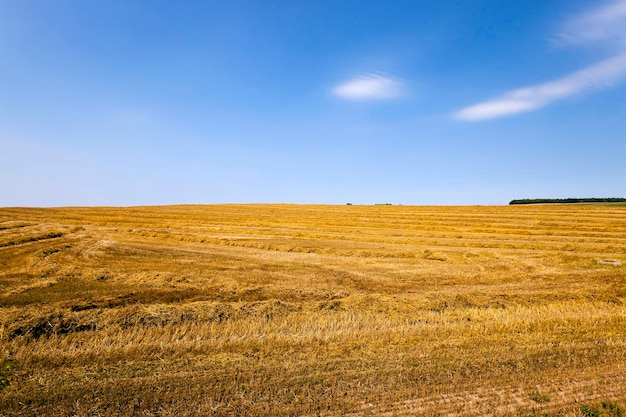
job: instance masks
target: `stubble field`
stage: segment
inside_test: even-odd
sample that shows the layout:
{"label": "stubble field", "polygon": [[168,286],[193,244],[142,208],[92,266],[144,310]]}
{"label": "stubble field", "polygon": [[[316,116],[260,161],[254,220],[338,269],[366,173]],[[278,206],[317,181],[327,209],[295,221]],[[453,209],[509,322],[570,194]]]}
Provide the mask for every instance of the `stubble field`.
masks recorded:
{"label": "stubble field", "polygon": [[534,415],[565,416],[618,415],[626,404],[626,266],[598,261],[606,260],[626,263],[626,206],[545,205],[536,206],[464,207],[251,205],[218,205],[117,208],[0,209],[0,415],[5,416],[188,416],[225,415],[277,416]]}

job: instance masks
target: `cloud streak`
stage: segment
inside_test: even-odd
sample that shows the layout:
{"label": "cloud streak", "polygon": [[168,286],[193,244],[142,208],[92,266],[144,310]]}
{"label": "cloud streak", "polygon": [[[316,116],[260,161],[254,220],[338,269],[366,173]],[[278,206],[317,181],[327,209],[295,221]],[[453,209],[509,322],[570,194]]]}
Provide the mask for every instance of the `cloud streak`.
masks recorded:
{"label": "cloud streak", "polygon": [[458,120],[471,121],[485,120],[522,113],[543,107],[555,101],[584,92],[608,88],[616,84],[626,77],[626,54],[621,54],[557,80],[538,85],[512,91],[499,98],[473,105],[459,111],[455,116]]}
{"label": "cloud streak", "polygon": [[380,100],[397,98],[401,95],[403,85],[401,81],[378,74],[368,74],[351,79],[333,88],[332,93],[336,96],[344,99],[355,100]]}
{"label": "cloud streak", "polygon": [[564,28],[559,38],[562,43],[569,44],[577,44],[582,45],[600,42],[614,46],[626,46],[626,0],[619,0],[608,4],[604,7],[597,9],[591,11],[565,23]]}
{"label": "cloud streak", "polygon": [[602,8],[596,9],[569,22],[565,25],[566,29],[560,37],[561,42],[573,44],[592,44],[613,45],[615,55],[600,62],[577,71],[556,80],[532,86],[511,91],[497,98],[475,104],[460,110],[454,115],[455,119],[465,121],[479,121],[514,115],[538,109],[558,100],[585,92],[601,90],[614,86],[626,78],[626,0],[619,0],[611,3]]}

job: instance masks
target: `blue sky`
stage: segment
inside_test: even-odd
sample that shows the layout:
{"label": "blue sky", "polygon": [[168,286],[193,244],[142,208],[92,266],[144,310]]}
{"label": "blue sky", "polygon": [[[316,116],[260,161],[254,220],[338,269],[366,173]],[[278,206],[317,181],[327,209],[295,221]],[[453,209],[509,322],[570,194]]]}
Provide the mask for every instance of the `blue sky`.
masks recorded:
{"label": "blue sky", "polygon": [[505,204],[514,198],[626,197],[626,0],[598,1],[562,0],[520,1],[294,1],[0,0],[0,206],[131,205],[194,203],[264,202],[353,204]]}

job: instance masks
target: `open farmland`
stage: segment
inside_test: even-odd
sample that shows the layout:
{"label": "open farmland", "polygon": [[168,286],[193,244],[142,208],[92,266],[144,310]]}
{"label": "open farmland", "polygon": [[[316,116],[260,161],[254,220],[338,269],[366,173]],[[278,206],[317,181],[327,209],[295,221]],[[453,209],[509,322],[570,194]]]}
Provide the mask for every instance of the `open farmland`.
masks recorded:
{"label": "open farmland", "polygon": [[598,260],[626,262],[626,206],[570,206],[459,207],[243,205],[114,208],[0,209],[0,363],[5,369],[5,387],[0,386],[0,415],[155,416],[253,415],[274,416],[309,415],[397,416],[409,415],[583,415],[581,407],[626,406],[626,266]]}

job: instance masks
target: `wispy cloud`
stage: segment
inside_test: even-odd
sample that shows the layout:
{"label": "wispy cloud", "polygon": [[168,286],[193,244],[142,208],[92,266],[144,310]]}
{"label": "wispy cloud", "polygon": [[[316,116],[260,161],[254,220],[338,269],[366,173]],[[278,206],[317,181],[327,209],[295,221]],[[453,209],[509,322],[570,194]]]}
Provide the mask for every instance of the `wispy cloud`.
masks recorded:
{"label": "wispy cloud", "polygon": [[626,77],[626,54],[621,54],[557,80],[538,85],[512,91],[499,98],[473,105],[459,111],[455,117],[460,120],[473,121],[486,120],[516,114],[533,110],[547,105],[554,101],[587,91],[598,90],[613,86]]}
{"label": "wispy cloud", "polygon": [[372,100],[391,99],[401,96],[403,84],[401,81],[378,74],[367,74],[352,79],[337,86],[332,90],[333,94],[341,98],[353,100]]}
{"label": "wispy cloud", "polygon": [[558,38],[562,43],[571,44],[587,44],[601,42],[610,46],[626,46],[626,0],[618,0],[570,20],[564,23],[562,31]]}
{"label": "wispy cloud", "polygon": [[555,80],[524,88],[513,90],[499,97],[472,105],[457,112],[454,116],[457,120],[472,121],[487,120],[526,112],[543,107],[555,101],[569,97],[580,93],[608,88],[617,84],[626,77],[626,0],[619,0],[589,12],[569,21],[564,25],[565,29],[559,38],[561,42],[572,44],[600,44],[604,46],[611,45],[615,55],[600,62]]}

